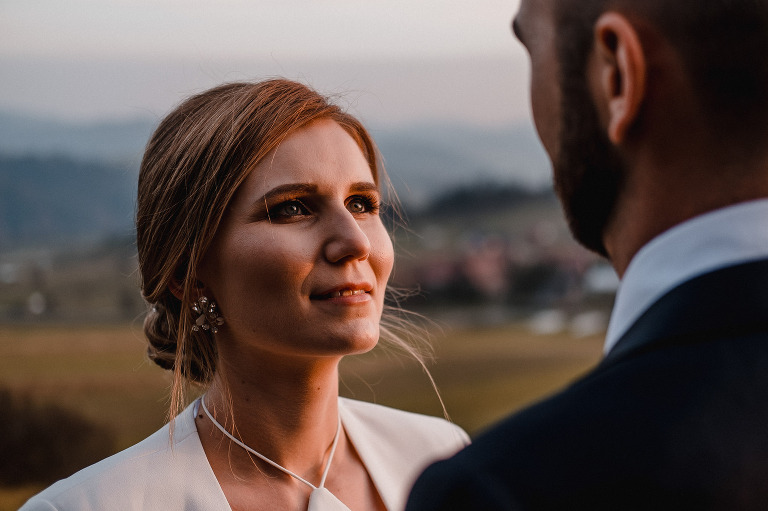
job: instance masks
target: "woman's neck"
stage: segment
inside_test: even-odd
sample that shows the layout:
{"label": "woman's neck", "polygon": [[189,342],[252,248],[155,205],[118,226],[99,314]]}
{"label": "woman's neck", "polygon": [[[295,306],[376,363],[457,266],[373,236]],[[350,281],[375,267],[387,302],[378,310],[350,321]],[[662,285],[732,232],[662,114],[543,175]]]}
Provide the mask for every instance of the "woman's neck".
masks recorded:
{"label": "woman's neck", "polygon": [[[340,358],[318,358],[309,363],[299,363],[287,368],[284,358],[278,361],[259,356],[259,360],[242,360],[236,365],[248,369],[241,372],[230,366],[220,367],[219,376],[204,398],[210,412],[233,435],[251,448],[315,486],[319,485],[330,456],[331,446],[339,424],[338,395],[338,365]],[[201,409],[196,419],[199,437],[210,465],[231,507],[246,509],[272,509],[305,508],[311,488],[254,456],[221,433]],[[361,458],[342,429],[333,461],[330,466],[326,487],[352,509],[384,509],[383,502]]]}
{"label": "woman's neck", "polygon": [[[324,359],[313,363],[275,364],[262,359],[256,368],[250,365],[248,371],[238,370],[242,365],[221,367],[218,377],[205,396],[208,408],[220,424],[248,446],[275,462],[313,481],[313,474],[322,472],[328,450],[336,431],[338,416],[338,359]],[[245,468],[254,466],[253,461],[243,449],[232,444],[233,448],[225,450],[230,458],[229,462],[240,464]],[[198,416],[198,425],[219,443],[225,445],[230,442],[207,420]]]}

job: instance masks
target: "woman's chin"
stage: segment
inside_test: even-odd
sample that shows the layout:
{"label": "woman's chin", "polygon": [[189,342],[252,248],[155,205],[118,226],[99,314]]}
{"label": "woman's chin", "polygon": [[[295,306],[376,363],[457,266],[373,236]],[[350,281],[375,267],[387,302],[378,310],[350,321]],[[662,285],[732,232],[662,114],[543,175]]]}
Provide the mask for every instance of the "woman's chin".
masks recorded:
{"label": "woman's chin", "polygon": [[367,353],[374,349],[378,343],[378,337],[365,343],[359,343],[356,350],[350,352],[349,355],[357,355]]}
{"label": "woman's chin", "polygon": [[379,330],[377,325],[375,328],[369,329],[369,332],[364,332],[365,329],[358,330],[348,335],[336,337],[332,343],[334,345],[331,349],[342,355],[354,355],[366,353],[376,347],[379,339]]}

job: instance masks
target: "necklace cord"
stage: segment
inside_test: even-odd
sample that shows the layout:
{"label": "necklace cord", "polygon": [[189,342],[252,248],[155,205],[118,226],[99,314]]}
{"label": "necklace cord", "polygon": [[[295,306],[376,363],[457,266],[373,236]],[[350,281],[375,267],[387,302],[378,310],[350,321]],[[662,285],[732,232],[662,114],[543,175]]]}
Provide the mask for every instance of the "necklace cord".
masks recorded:
{"label": "necklace cord", "polygon": [[305,479],[270,459],[248,446],[229,432],[212,416],[207,407],[203,396],[200,400],[203,409],[205,413],[212,422],[222,433],[239,446],[260,459],[310,487],[314,490],[320,488],[324,488],[325,483],[336,449],[340,435],[341,425],[340,416],[338,419],[336,432],[331,447],[330,453],[324,469],[320,483],[317,487]]}

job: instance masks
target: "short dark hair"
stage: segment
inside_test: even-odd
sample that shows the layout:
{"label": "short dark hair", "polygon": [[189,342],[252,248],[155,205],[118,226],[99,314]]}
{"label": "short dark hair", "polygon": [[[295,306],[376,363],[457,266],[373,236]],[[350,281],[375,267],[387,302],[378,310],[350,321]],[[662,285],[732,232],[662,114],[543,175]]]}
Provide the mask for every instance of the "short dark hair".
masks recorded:
{"label": "short dark hair", "polygon": [[594,25],[600,14],[609,10],[625,13],[629,17],[638,16],[646,20],[679,51],[689,77],[697,92],[699,103],[717,133],[725,138],[752,143],[768,134],[768,58],[768,0],[556,0],[555,12],[558,29],[558,55],[565,74],[569,71],[583,75],[593,40]]}

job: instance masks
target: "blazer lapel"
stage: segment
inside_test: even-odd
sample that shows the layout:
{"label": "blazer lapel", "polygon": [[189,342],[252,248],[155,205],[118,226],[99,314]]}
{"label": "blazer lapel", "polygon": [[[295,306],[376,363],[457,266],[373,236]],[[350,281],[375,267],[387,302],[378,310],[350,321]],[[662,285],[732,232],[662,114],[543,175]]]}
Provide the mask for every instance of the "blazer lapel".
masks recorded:
{"label": "blazer lapel", "polygon": [[391,440],[380,432],[372,428],[347,408],[344,404],[344,399],[339,399],[339,410],[343,426],[346,433],[364,464],[379,494],[388,510],[395,510],[404,508],[407,494],[402,495],[402,485],[399,480],[392,480],[392,474],[401,477],[410,470],[407,461],[392,454],[397,454],[391,447]]}

